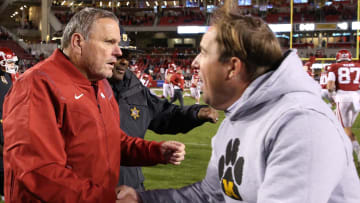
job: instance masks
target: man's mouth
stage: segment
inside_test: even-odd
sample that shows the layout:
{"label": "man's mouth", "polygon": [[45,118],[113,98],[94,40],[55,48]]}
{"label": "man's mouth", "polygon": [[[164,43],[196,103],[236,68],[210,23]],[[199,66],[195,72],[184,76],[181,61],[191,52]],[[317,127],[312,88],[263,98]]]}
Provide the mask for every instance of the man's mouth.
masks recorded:
{"label": "man's mouth", "polygon": [[110,62],[106,64],[109,65],[110,65],[112,69],[114,68],[115,64],[115,62]]}

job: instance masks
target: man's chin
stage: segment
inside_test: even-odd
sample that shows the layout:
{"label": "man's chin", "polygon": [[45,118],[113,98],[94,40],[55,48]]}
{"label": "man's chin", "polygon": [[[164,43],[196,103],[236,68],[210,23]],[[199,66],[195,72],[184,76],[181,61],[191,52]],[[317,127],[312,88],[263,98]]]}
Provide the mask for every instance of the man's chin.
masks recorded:
{"label": "man's chin", "polygon": [[105,74],[105,77],[108,78],[112,78],[113,77],[113,73],[112,72],[110,73]]}

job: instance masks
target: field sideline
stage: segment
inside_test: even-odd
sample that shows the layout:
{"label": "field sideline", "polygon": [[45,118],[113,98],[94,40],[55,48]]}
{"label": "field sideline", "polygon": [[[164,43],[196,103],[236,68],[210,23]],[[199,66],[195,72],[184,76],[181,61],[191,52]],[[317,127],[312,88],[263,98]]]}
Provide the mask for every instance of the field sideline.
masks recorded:
{"label": "field sideline", "polygon": [[[168,135],[158,135],[152,131],[148,131],[145,137],[148,140],[155,140],[159,141],[164,140],[176,140],[186,144],[186,155],[185,159],[180,166],[164,165],[160,165],[152,167],[144,167],[143,170],[145,177],[145,185],[146,189],[180,188],[184,186],[201,180],[204,178],[211,153],[211,139],[215,134],[221,122],[224,118],[224,113],[219,111],[219,122],[216,124],[207,123],[193,130],[186,134]],[[360,119],[358,118],[355,123],[353,130],[356,135],[358,140],[360,140]],[[184,97],[185,105],[190,105],[194,103],[194,100],[189,97]],[[358,172],[360,175],[360,169],[357,165]],[[157,95],[161,93],[156,91]]]}

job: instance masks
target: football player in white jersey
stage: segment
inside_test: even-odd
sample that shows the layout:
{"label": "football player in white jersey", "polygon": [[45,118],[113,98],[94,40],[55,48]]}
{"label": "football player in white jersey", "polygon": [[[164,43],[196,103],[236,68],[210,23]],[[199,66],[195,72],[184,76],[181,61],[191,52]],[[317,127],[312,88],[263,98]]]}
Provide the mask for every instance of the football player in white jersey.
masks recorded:
{"label": "football player in white jersey", "polygon": [[169,98],[168,97],[172,98],[174,94],[174,90],[172,85],[170,81],[171,76],[175,73],[176,65],[173,63],[172,63],[168,65],[168,69],[166,69],[165,74],[165,78],[163,86],[163,95],[161,95],[165,98]]}
{"label": "football player in white jersey", "polygon": [[197,68],[195,69],[194,70],[194,74],[192,76],[191,80],[191,84],[190,88],[191,96],[192,97],[196,100],[196,104],[198,104],[200,103],[200,99],[201,95],[200,93],[201,83],[199,73],[199,69]]}
{"label": "football player in white jersey", "polygon": [[322,99],[327,100],[329,102],[329,106],[331,107],[336,104],[335,103],[332,94],[329,94],[327,87],[328,70],[330,66],[328,65],[326,65],[322,70],[320,76],[319,83],[321,87],[321,95]]}

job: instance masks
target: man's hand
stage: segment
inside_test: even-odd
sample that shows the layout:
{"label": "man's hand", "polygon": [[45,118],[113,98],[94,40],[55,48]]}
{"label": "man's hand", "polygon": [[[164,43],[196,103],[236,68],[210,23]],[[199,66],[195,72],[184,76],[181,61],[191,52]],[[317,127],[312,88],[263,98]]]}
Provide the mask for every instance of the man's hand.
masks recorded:
{"label": "man's hand", "polygon": [[215,123],[218,121],[218,111],[213,108],[209,107],[204,107],[199,110],[198,115],[197,115],[199,120],[205,120],[210,122]]}
{"label": "man's hand", "polygon": [[181,161],[184,160],[185,152],[185,145],[179,142],[175,141],[166,141],[162,143],[161,147],[161,151],[167,163],[170,163],[174,165],[180,165]]}
{"label": "man's hand", "polygon": [[142,202],[140,197],[138,196],[137,192],[133,188],[124,185],[117,187],[115,190],[117,197],[116,203],[140,203]]}

